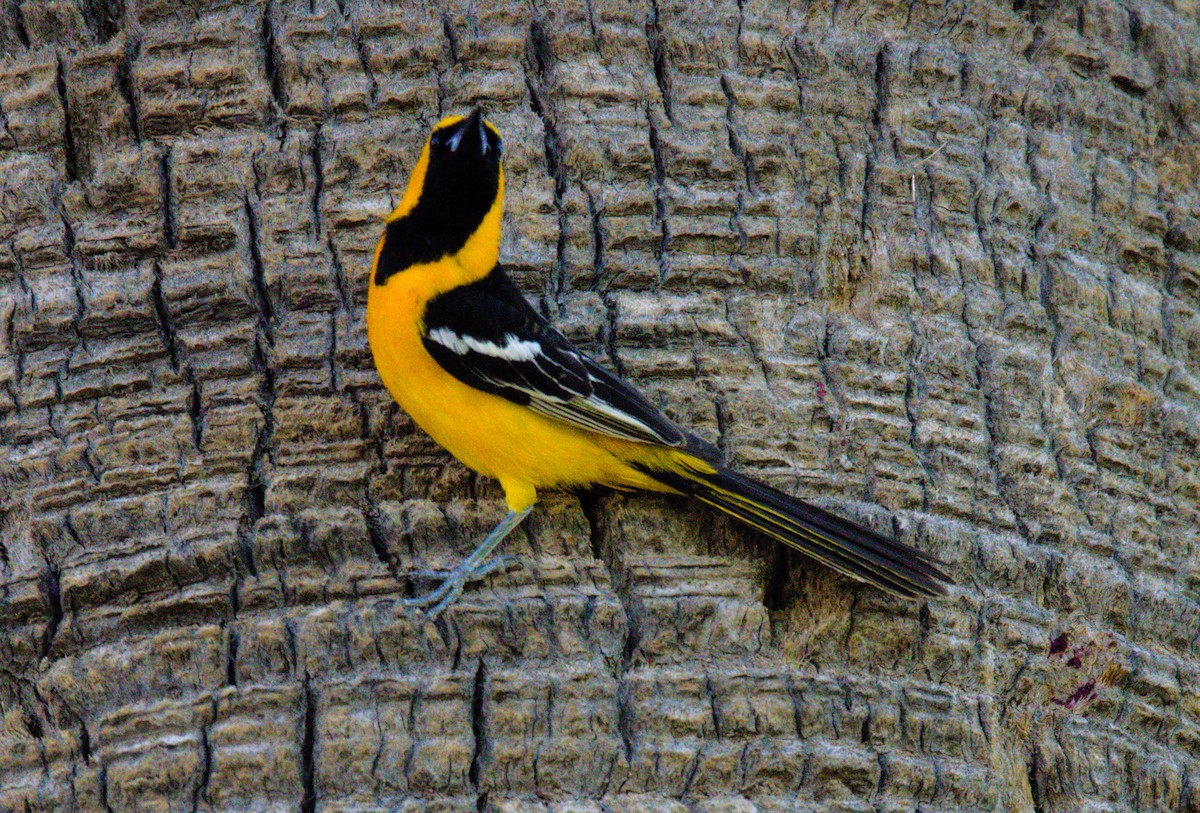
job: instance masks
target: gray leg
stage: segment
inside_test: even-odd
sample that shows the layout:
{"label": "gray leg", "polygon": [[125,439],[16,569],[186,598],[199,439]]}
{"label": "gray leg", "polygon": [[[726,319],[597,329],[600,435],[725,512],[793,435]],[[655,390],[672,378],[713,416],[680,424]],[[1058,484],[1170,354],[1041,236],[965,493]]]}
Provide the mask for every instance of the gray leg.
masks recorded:
{"label": "gray leg", "polygon": [[490,562],[485,561],[493,551],[523,520],[532,511],[532,506],[520,512],[509,511],[503,520],[495,527],[472,553],[452,569],[432,574],[443,579],[441,585],[425,595],[403,600],[404,606],[422,608],[434,605],[426,614],[431,617],[436,617],[458,598],[467,582],[480,579],[506,564],[506,557],[498,557]]}

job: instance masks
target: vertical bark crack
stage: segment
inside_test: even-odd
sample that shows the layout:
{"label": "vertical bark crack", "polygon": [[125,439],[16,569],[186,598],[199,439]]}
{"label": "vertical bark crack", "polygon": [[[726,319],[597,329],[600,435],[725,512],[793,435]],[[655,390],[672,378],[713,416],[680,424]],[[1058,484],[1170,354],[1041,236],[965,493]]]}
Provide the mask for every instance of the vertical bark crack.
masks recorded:
{"label": "vertical bark crack", "polygon": [[128,115],[130,130],[135,142],[140,145],[142,138],[140,108],[136,84],[133,77],[133,65],[139,57],[141,45],[141,40],[135,36],[128,36],[122,59],[117,66],[116,77],[117,87],[126,104]]}
{"label": "vertical bark crack", "polygon": [[71,107],[68,96],[65,78],[65,69],[62,55],[58,55],[55,80],[56,87],[63,114],[62,132],[65,155],[64,159],[67,182],[73,182],[79,179],[79,166],[74,135]]}
{"label": "vertical bark crack", "polygon": [[323,138],[320,124],[318,124],[312,137],[310,148],[310,155],[314,172],[314,186],[311,205],[314,227],[314,235],[319,237],[322,231],[321,205],[324,188],[323,159],[322,155],[323,145]]}
{"label": "vertical bark crack", "polygon": [[526,85],[530,95],[531,108],[542,122],[544,134],[544,150],[548,173],[554,183],[554,204],[557,216],[556,262],[553,275],[547,284],[547,295],[562,313],[565,308],[564,298],[568,283],[566,265],[566,248],[569,230],[569,223],[565,200],[568,183],[563,163],[563,148],[555,112],[552,108],[550,71],[554,61],[550,41],[540,17],[535,17],[530,24],[525,73]]}
{"label": "vertical bark crack", "polygon": [[301,813],[315,813],[317,801],[315,757],[316,739],[316,701],[308,672],[306,670],[302,687],[302,730],[300,756],[300,775],[303,791],[299,808]]}
{"label": "vertical bark crack", "polygon": [[654,251],[658,268],[660,285],[666,282],[669,270],[668,251],[670,237],[670,229],[667,217],[666,184],[667,170],[658,128],[651,110],[647,106],[646,111],[650,145],[654,167],[654,221],[660,230],[660,236]]}
{"label": "vertical bark crack", "polygon": [[474,740],[474,748],[468,775],[476,794],[476,808],[481,813],[488,808],[488,790],[486,776],[490,764],[491,750],[488,722],[488,700],[489,674],[485,660],[481,657],[472,684],[472,691],[470,715],[472,732]]}
{"label": "vertical bark crack", "polygon": [[49,654],[56,634],[64,615],[63,607],[61,599],[61,583],[60,570],[57,565],[50,563],[42,574],[41,584],[45,602],[49,615],[42,637],[39,648],[40,658],[46,658]]}
{"label": "vertical bark crack", "polygon": [[651,0],[649,13],[646,24],[646,37],[649,48],[655,79],[663,101],[664,111],[669,121],[674,122],[672,109],[673,105],[670,76],[667,59],[667,50],[665,38],[661,25],[661,18],[657,0]]}
{"label": "vertical bark crack", "polygon": [[271,90],[271,103],[268,107],[267,122],[279,122],[281,140],[286,139],[287,127],[286,115],[288,110],[286,91],[279,65],[281,59],[272,18],[274,6],[273,0],[268,0],[264,5],[260,33],[260,38],[263,55],[263,64],[265,75]]}

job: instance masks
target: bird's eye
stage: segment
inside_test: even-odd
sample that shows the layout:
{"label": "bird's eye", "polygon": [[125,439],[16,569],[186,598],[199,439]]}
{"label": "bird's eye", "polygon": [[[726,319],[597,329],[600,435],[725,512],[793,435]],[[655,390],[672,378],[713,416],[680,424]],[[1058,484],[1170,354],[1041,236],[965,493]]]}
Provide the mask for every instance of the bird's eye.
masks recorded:
{"label": "bird's eye", "polygon": [[437,148],[443,147],[444,139],[443,135],[440,131],[436,131],[431,135],[430,142],[432,147]]}

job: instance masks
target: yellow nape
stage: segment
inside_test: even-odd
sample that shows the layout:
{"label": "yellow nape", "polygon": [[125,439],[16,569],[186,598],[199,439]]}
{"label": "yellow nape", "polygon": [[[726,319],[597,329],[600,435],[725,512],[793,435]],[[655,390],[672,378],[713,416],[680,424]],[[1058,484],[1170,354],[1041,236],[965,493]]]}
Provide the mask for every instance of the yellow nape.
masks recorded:
{"label": "yellow nape", "polygon": [[399,203],[389,216],[385,218],[385,222],[390,222],[398,220],[408,214],[415,206],[423,189],[429,161],[430,146],[428,137],[411,174],[405,191]]}

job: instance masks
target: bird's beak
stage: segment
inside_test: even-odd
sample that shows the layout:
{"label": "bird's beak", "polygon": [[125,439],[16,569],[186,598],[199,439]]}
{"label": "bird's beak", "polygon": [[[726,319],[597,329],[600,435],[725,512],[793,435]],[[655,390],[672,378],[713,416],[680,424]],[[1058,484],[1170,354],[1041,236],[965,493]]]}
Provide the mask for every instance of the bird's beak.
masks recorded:
{"label": "bird's beak", "polygon": [[456,152],[463,142],[474,140],[479,146],[480,152],[486,154],[488,146],[484,125],[483,115],[480,108],[476,107],[458,126],[448,140],[447,145],[451,152]]}

